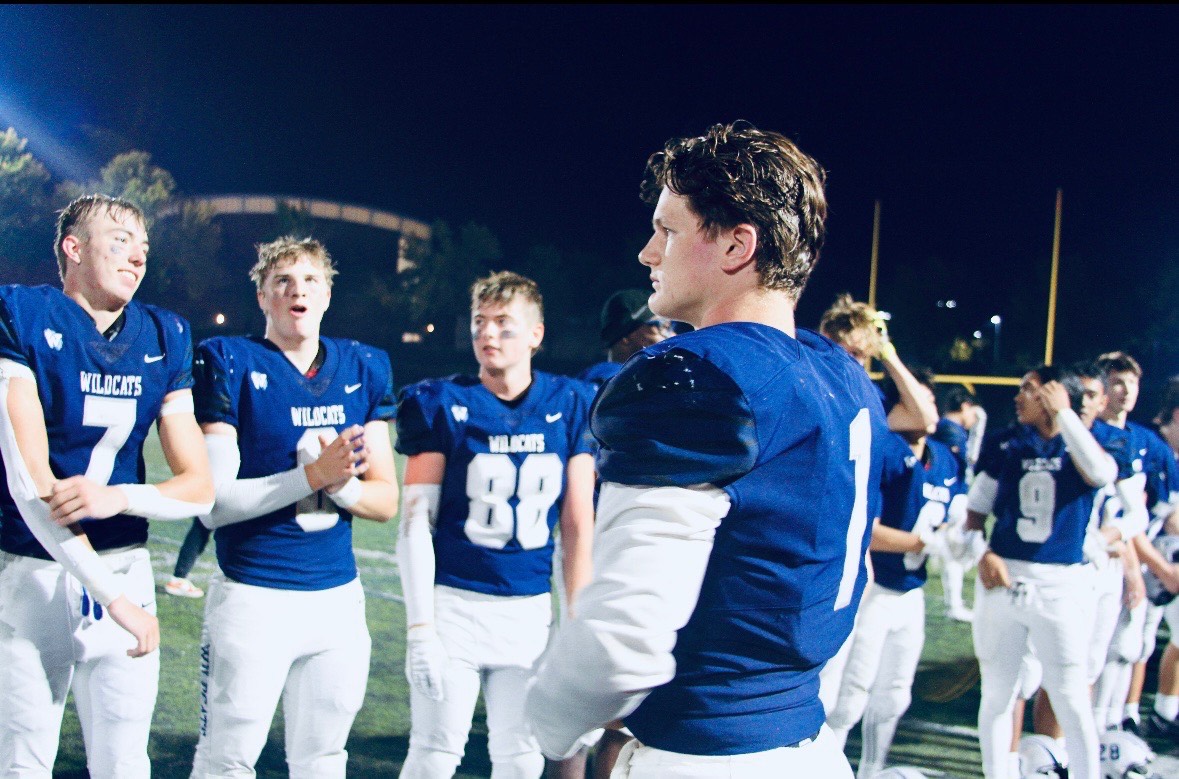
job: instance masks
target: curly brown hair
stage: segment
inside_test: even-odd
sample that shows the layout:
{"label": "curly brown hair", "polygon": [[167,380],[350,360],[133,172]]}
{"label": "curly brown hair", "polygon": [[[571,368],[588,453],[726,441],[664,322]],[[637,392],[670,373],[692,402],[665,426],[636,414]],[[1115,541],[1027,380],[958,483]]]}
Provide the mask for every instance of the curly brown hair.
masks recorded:
{"label": "curly brown hair", "polygon": [[313,238],[287,235],[270,242],[256,245],[258,259],[248,274],[260,291],[269,273],[283,265],[296,262],[304,256],[323,270],[328,287],[330,288],[338,271],[330,254],[321,242]]}
{"label": "curly brown hair", "polygon": [[640,193],[645,202],[654,205],[664,187],[688,200],[691,210],[699,217],[705,234],[711,239],[721,230],[748,223],[757,229],[756,267],[763,287],[787,292],[797,301],[815,265],[824,241],[827,206],[823,189],[826,175],[822,167],[782,134],[759,130],[748,122],[740,121],[727,125],[715,124],[701,137],[671,139],[649,158]]}

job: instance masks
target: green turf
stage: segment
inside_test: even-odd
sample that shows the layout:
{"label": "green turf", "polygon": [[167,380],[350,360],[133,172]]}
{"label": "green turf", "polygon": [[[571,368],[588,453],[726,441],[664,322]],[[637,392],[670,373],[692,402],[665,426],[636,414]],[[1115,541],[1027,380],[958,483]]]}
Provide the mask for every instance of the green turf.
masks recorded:
{"label": "green turf", "polygon": [[[395,777],[406,754],[409,725],[408,689],[404,676],[404,609],[399,601],[400,587],[392,556],[397,521],[381,524],[357,520],[353,528],[361,576],[368,595],[367,618],[373,641],[373,654],[366,699],[348,741],[350,775],[374,777]],[[935,730],[939,726],[975,729],[978,703],[977,683],[956,699],[936,704],[922,699],[920,693],[948,677],[962,675],[973,662],[970,626],[945,619],[939,576],[932,574],[926,589],[927,635],[911,708],[899,728],[890,761],[964,778],[981,776],[977,739],[970,735]],[[162,636],[160,693],[153,724],[150,750],[156,778],[187,777],[197,736],[198,691],[197,680],[199,639],[204,600],[177,599],[164,594],[161,586],[158,597]],[[189,523],[153,523],[150,547],[160,585],[168,578]],[[80,730],[72,705],[67,708],[55,777],[85,777],[86,771]],[[485,777],[490,775],[483,710],[481,704],[458,777]],[[281,711],[257,766],[259,777],[285,776]],[[191,577],[198,586],[205,587],[216,568],[211,548],[201,558]],[[154,437],[147,448],[150,482],[167,476]],[[858,727],[849,738],[848,753],[854,764],[860,755]],[[1147,690],[1153,690],[1162,640],[1148,671]],[[1179,755],[1175,745],[1151,742],[1160,753]],[[968,576],[965,595],[970,603],[973,586]]]}

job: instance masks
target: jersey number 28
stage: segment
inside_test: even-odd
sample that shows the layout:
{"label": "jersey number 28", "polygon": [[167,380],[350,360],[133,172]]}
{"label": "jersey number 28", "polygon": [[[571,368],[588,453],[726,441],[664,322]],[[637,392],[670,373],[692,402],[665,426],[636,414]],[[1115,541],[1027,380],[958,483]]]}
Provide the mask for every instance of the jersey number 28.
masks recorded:
{"label": "jersey number 28", "polygon": [[[481,453],[475,456],[468,467],[466,489],[470,509],[464,528],[469,541],[478,545],[496,549],[503,549],[514,536],[522,549],[543,548],[548,542],[551,532],[547,521],[550,510],[562,491],[564,469],[559,455],[551,453],[529,454],[518,469],[509,455]],[[512,496],[519,500],[514,511],[510,503]]]}

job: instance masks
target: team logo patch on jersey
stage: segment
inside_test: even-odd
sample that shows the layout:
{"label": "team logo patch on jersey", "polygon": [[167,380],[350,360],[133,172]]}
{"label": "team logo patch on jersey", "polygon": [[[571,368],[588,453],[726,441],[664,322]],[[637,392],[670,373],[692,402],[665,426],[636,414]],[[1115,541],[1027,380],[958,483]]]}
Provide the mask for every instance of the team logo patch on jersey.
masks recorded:
{"label": "team logo patch on jersey", "polygon": [[546,414],[545,417],[546,422],[551,423],[555,422],[562,417],[562,412],[558,412],[554,414]]}
{"label": "team logo patch on jersey", "polygon": [[63,347],[63,337],[62,333],[57,332],[47,327],[44,331],[44,336],[49,347],[54,350],[61,350]]}
{"label": "team logo patch on jersey", "polygon": [[266,374],[255,371],[251,371],[251,380],[256,390],[263,390],[267,389],[268,383],[268,378]]}
{"label": "team logo patch on jersey", "polygon": [[456,422],[466,422],[468,419],[469,412],[467,407],[456,405],[451,406],[451,410],[453,417]]}

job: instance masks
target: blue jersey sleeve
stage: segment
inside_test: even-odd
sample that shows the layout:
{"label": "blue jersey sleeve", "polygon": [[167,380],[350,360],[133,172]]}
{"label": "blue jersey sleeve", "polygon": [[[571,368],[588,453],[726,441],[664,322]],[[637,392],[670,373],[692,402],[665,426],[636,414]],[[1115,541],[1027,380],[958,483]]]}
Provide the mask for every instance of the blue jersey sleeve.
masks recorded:
{"label": "blue jersey sleeve", "polygon": [[910,468],[915,457],[911,448],[900,435],[891,431],[883,432],[881,444],[882,453],[881,486],[885,488],[907,478]]}
{"label": "blue jersey sleeve", "polygon": [[389,355],[383,350],[361,344],[362,358],[371,374],[370,383],[379,389],[373,393],[373,406],[368,415],[367,421],[390,421],[396,417],[397,403],[393,387],[393,375]]}
{"label": "blue jersey sleeve", "polygon": [[168,362],[169,370],[168,392],[194,387],[193,366],[193,348],[191,330],[187,321],[169,310],[145,304],[144,309],[158,327]]}
{"label": "blue jersey sleeve", "polygon": [[402,454],[410,456],[426,452],[437,452],[448,454],[453,447],[446,410],[440,396],[440,382],[426,381],[403,388],[398,399],[396,417],[397,440],[395,449]]}
{"label": "blue jersey sleeve", "polygon": [[985,473],[997,480],[1002,469],[1004,444],[1011,432],[1010,428],[985,434],[976,466],[976,473]]}
{"label": "blue jersey sleeve", "polygon": [[22,350],[18,330],[12,316],[7,299],[7,293],[14,288],[0,288],[0,358],[12,360],[23,365],[28,365],[28,360]]}
{"label": "blue jersey sleeve", "polygon": [[194,366],[195,383],[194,396],[197,421],[203,424],[221,422],[238,427],[237,401],[239,393],[235,390],[233,354],[224,348],[224,342],[219,339],[211,339],[201,343],[197,350]]}
{"label": "blue jersey sleeve", "polygon": [[592,411],[591,427],[600,447],[596,466],[603,480],[624,484],[648,486],[688,486],[706,483],[723,486],[748,472],[757,461],[759,447],[750,403],[734,380],[706,359],[678,347],[649,356],[645,355],[629,361],[619,375],[603,388]]}
{"label": "blue jersey sleeve", "polygon": [[569,445],[569,457],[584,454],[596,454],[597,446],[590,429],[589,420],[589,412],[596,394],[596,389],[593,385],[574,379],[572,392],[573,420],[569,427],[570,440]]}

